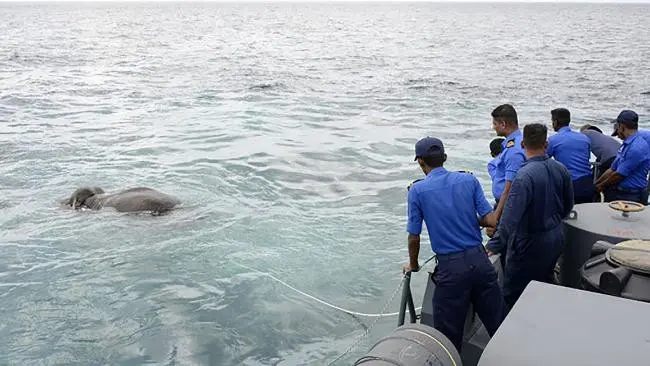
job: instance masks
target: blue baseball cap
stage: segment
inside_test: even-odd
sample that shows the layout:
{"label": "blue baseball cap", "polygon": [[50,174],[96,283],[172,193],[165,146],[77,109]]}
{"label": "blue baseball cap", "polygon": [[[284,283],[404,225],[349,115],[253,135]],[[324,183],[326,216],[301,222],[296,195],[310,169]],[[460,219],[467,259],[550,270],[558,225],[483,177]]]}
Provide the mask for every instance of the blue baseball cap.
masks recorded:
{"label": "blue baseball cap", "polygon": [[417,158],[430,157],[440,157],[444,156],[444,148],[443,144],[441,140],[437,138],[427,136],[427,137],[420,139],[415,145],[415,161]]}
{"label": "blue baseball cap", "polygon": [[619,124],[621,124],[632,127],[638,127],[638,114],[631,110],[622,110],[619,114],[617,118],[611,123],[614,123],[614,130],[611,136],[616,136]]}

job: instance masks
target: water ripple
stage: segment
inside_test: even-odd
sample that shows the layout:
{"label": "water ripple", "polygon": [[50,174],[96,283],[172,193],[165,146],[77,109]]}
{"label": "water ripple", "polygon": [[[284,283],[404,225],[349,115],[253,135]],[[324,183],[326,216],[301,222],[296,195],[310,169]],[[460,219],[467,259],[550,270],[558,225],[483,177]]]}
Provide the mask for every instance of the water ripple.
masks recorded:
{"label": "water ripple", "polygon": [[[426,134],[445,140],[449,169],[472,169],[490,197],[489,177],[485,168],[492,132],[490,112],[498,103],[515,103],[522,123],[549,122],[549,111],[556,106],[570,107],[576,125],[588,122],[606,126],[621,108],[637,109],[643,127],[650,127],[648,101],[650,38],[647,5],[510,4],[461,6],[452,4],[214,4],[0,3],[0,185],[3,190],[0,220],[0,308],[5,316],[0,325],[0,363],[295,365],[321,365],[336,357],[370,324],[305,299],[259,273],[243,270],[235,262],[271,273],[301,289],[345,308],[377,313],[399,282],[401,265],[407,258],[405,238],[406,185],[422,174],[413,158],[413,143]],[[135,186],[150,186],[181,198],[183,206],[172,214],[158,217],[110,212],[73,212],[58,203],[81,185],[100,186],[109,192]],[[395,325],[394,318],[382,320],[348,362]],[[423,294],[425,281],[413,281],[415,297]],[[422,257],[428,255],[425,232]]]}

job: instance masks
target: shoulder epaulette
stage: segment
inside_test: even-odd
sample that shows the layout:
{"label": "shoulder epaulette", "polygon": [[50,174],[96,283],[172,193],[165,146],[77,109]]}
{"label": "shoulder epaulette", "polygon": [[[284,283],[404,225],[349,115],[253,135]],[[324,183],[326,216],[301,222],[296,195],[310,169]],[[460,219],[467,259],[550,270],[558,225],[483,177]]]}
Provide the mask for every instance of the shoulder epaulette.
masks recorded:
{"label": "shoulder epaulette", "polygon": [[423,180],[425,178],[420,178],[415,180],[407,186],[407,191],[410,190],[411,187],[416,183]]}

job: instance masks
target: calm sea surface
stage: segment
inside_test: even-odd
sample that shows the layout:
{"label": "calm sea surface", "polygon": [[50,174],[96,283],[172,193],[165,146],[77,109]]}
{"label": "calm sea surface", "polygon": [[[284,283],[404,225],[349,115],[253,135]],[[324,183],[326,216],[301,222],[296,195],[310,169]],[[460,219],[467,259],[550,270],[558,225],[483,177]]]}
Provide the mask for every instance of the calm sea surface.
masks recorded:
{"label": "calm sea surface", "polygon": [[[24,4],[0,4],[0,306],[0,364],[323,365],[338,357],[374,319],[352,316],[324,306],[243,265],[272,274],[298,288],[346,309],[378,314],[398,284],[407,255],[405,225],[406,185],[422,174],[413,159],[413,142],[429,133],[445,140],[451,169],[472,169],[492,199],[486,167],[492,137],[490,110],[508,101],[517,107],[521,123],[549,122],[551,108],[566,106],[573,112],[575,126],[588,122],[604,126],[624,108],[636,109],[645,127],[650,126],[650,5],[398,4]],[[180,197],[185,207],[167,216],[124,215],[108,212],[70,212],[57,203],[81,185],[101,186],[108,191],[147,185]],[[349,364],[397,324],[394,316],[381,320],[341,365]],[[425,275],[418,274],[413,284],[417,302],[424,291]],[[421,260],[431,255],[428,238],[422,247]],[[388,310],[398,310],[398,296]]]}

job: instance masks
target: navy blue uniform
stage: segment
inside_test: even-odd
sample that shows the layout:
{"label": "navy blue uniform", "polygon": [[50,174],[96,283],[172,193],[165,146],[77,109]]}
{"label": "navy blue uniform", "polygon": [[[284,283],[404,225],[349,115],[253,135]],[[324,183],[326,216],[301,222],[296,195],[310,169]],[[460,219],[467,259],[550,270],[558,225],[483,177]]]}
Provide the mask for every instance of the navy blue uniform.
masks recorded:
{"label": "navy blue uniform", "polygon": [[432,276],[436,286],[433,299],[434,317],[434,327],[446,335],[460,352],[462,342],[465,319],[471,302],[490,336],[494,334],[506,315],[506,309],[496,272],[490,261],[482,244],[482,237],[478,217],[483,217],[493,210],[487,201],[479,182],[472,174],[452,172],[440,167],[434,169],[422,180],[413,184],[408,192],[408,215],[407,232],[413,236],[421,233],[423,220],[426,224],[432,250],[437,254],[437,265]]}
{"label": "navy blue uniform", "polygon": [[[648,145],[649,149],[650,147],[650,132],[649,130],[645,130],[639,129],[637,133],[645,140]],[[650,175],[648,178],[647,189],[650,190]],[[646,196],[644,203],[644,205],[647,200],[647,198]],[[647,191],[646,194],[647,196]]]}
{"label": "navy blue uniform", "polygon": [[648,184],[647,179],[650,168],[650,148],[642,136],[638,132],[626,138],[621,146],[613,163],[611,169],[625,178],[616,185],[607,187],[604,192],[606,202],[617,200],[627,200],[647,204],[648,192],[647,188]]}
{"label": "navy blue uniform", "polygon": [[585,135],[571,130],[568,125],[559,129],[556,134],[548,138],[548,146],[546,152],[548,156],[563,164],[567,168],[571,175],[575,195],[574,200],[576,204],[580,203],[593,202],[596,194],[596,189],[594,184],[592,171],[590,166],[591,142],[589,138]]}
{"label": "navy blue uniform", "polygon": [[638,135],[644,139],[648,145],[649,147],[650,145],[650,132],[649,130],[645,130],[639,129],[637,131]]}
{"label": "navy blue uniform", "polygon": [[497,231],[501,240],[507,244],[507,255],[504,276],[504,285],[503,290],[506,302],[511,308],[531,280],[552,283],[555,265],[564,247],[563,220],[572,209],[574,196],[572,180],[569,172],[565,166],[545,155],[528,159],[522,166],[513,182]]}

